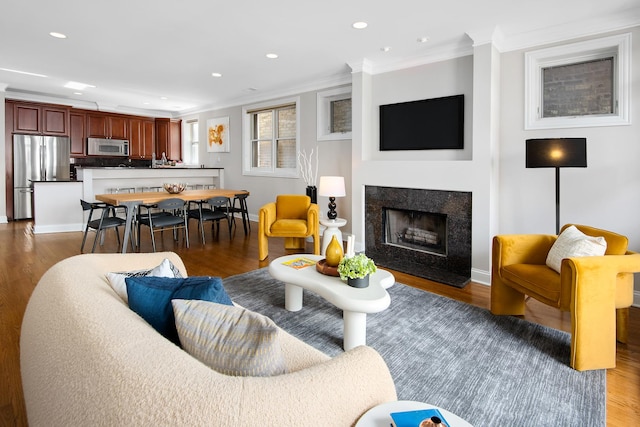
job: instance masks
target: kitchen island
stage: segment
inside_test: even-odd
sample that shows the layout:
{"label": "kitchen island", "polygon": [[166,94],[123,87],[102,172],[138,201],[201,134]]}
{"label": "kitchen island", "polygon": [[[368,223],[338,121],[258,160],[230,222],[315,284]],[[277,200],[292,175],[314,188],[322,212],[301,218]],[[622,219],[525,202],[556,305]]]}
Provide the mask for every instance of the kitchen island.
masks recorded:
{"label": "kitchen island", "polygon": [[79,181],[61,180],[59,181],[33,181],[33,192],[34,208],[33,212],[34,218],[34,234],[61,232],[79,231],[83,230],[84,224],[82,211],[79,200],[82,196],[82,189],[83,183]]}
{"label": "kitchen island", "polygon": [[77,180],[42,182],[34,182],[34,234],[77,231],[83,231],[87,220],[88,213],[83,213],[80,204],[80,199],[92,202],[96,200],[95,195],[127,191],[153,191],[157,188],[160,192],[164,183],[183,183],[200,188],[204,186],[214,186],[219,189],[224,187],[224,177],[222,168],[197,168],[175,167],[141,168],[117,167],[76,167]]}
{"label": "kitchen island", "polygon": [[83,198],[88,201],[94,201],[96,194],[102,194],[129,191],[133,192],[152,191],[157,188],[162,189],[163,183],[182,183],[200,188],[204,186],[215,186],[215,188],[224,188],[224,168],[159,167],[155,168],[102,167],[78,167],[76,171],[78,180],[83,180]]}

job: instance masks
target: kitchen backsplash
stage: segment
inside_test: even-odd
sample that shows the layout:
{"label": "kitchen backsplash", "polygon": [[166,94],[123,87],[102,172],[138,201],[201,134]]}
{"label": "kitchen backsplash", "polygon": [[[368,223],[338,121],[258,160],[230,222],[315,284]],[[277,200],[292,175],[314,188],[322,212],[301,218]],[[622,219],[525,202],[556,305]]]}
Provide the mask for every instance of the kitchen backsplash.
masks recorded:
{"label": "kitchen backsplash", "polygon": [[88,157],[86,158],[72,158],[71,161],[74,166],[95,167],[134,167],[138,168],[142,167],[151,168],[151,160],[132,159],[124,158],[95,157]]}

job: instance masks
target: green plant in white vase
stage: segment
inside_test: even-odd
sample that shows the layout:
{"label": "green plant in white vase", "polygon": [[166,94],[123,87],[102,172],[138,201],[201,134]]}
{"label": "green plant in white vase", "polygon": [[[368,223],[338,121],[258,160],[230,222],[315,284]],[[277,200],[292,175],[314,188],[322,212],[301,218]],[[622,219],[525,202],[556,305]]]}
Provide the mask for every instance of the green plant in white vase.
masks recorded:
{"label": "green plant in white vase", "polygon": [[342,280],[347,280],[350,285],[356,287],[364,287],[368,286],[368,281],[357,284],[356,279],[363,279],[376,272],[377,268],[373,260],[367,257],[365,254],[361,253],[350,257],[343,257],[338,266],[337,270]]}

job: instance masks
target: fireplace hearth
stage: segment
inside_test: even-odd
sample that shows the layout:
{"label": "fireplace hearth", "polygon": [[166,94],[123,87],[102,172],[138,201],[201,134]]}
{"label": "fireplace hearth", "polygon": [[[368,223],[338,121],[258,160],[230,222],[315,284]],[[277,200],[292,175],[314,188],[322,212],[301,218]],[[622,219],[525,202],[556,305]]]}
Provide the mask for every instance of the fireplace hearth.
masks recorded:
{"label": "fireplace hearth", "polygon": [[470,280],[471,270],[471,192],[466,192],[371,186],[365,186],[365,220],[366,224],[365,251],[378,265],[460,288],[465,286]]}

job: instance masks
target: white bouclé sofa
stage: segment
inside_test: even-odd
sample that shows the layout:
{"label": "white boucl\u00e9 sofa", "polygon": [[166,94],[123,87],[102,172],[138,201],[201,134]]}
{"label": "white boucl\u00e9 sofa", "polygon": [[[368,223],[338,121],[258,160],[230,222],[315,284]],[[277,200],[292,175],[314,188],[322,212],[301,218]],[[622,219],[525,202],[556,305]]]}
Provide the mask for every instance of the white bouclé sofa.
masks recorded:
{"label": "white boucl\u00e9 sofa", "polygon": [[289,373],[270,377],[237,377],[223,375],[212,370],[163,337],[133,311],[112,289],[104,273],[153,268],[167,257],[186,275],[184,264],[176,254],[167,252],[151,254],[87,254],[68,258],[53,266],[41,279],[29,301],[24,317],[21,334],[21,371],[29,425],[34,426],[289,426],[309,425],[342,427],[353,425],[364,412],[375,405],[396,399],[395,388],[387,366],[377,352],[367,347],[359,347],[332,359],[283,331],[279,333]]}

